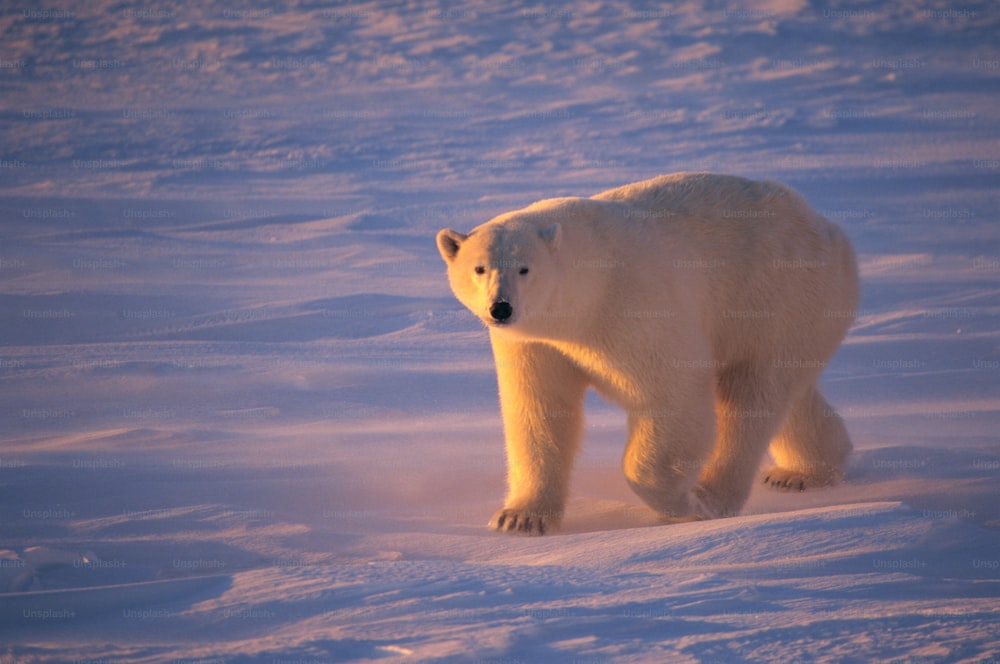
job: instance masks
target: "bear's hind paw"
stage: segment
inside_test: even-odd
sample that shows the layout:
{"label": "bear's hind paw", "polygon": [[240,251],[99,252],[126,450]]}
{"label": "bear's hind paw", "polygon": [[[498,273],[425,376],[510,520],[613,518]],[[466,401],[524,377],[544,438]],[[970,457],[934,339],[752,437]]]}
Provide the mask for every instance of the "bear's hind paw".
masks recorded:
{"label": "bear's hind paw", "polygon": [[505,532],[526,535],[543,535],[556,527],[558,523],[558,518],[535,511],[504,508],[498,511],[491,520],[489,524],[491,528],[499,532]]}
{"label": "bear's hind paw", "polygon": [[779,467],[775,467],[765,473],[763,483],[774,489],[788,491],[796,491],[800,492],[809,489],[836,484],[840,478],[838,474],[830,472],[821,473],[817,472],[812,473],[800,471],[795,471]]}
{"label": "bear's hind paw", "polygon": [[805,490],[806,486],[805,478],[800,476],[796,478],[795,474],[786,474],[783,472],[778,472],[772,471],[765,476],[764,483],[772,488],[779,490],[791,491],[796,490],[801,492]]}

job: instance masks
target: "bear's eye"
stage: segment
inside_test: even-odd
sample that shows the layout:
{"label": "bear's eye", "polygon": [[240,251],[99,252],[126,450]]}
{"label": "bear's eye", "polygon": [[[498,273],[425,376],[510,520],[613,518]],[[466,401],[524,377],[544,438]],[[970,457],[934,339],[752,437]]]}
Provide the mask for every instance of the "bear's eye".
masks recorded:
{"label": "bear's eye", "polygon": [[485,267],[480,265],[475,267],[475,272],[477,275],[481,275],[485,274],[486,270],[486,268]]}
{"label": "bear's eye", "polygon": [[521,267],[523,268],[520,268],[519,273],[520,275],[524,275],[528,273],[529,272],[529,268],[525,267]]}

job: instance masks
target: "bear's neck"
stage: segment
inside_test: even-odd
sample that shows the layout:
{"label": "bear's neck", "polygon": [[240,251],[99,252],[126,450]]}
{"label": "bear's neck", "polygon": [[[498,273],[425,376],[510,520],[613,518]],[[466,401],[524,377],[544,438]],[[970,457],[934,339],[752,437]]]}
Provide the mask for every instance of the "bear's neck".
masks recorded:
{"label": "bear's neck", "polygon": [[578,266],[560,265],[560,273],[570,275],[569,279],[564,280],[552,291],[548,301],[541,306],[527,313],[527,317],[522,326],[522,335],[542,340],[561,341],[589,345],[602,318],[602,308],[606,301],[605,295],[609,276],[606,271],[592,270],[590,265]]}

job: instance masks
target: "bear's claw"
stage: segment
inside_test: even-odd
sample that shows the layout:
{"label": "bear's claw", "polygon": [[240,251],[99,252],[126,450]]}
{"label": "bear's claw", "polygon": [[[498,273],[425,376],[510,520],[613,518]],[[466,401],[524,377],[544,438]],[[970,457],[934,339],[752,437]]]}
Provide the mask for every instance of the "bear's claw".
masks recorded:
{"label": "bear's claw", "polygon": [[795,490],[802,492],[806,490],[806,484],[805,479],[793,475],[782,477],[780,473],[773,472],[764,477],[764,484],[776,489],[788,491]]}
{"label": "bear's claw", "polygon": [[490,522],[490,527],[499,532],[506,532],[527,535],[545,535],[547,528],[546,518],[536,513],[512,509],[500,509]]}

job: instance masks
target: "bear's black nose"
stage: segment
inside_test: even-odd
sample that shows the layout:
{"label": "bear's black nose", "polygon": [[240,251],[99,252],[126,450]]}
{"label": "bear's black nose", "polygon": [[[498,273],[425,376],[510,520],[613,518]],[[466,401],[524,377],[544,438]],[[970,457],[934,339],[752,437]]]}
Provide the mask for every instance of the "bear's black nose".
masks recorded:
{"label": "bear's black nose", "polygon": [[502,301],[498,301],[493,304],[490,309],[490,314],[496,322],[503,322],[509,319],[513,312],[513,308],[508,302]]}

